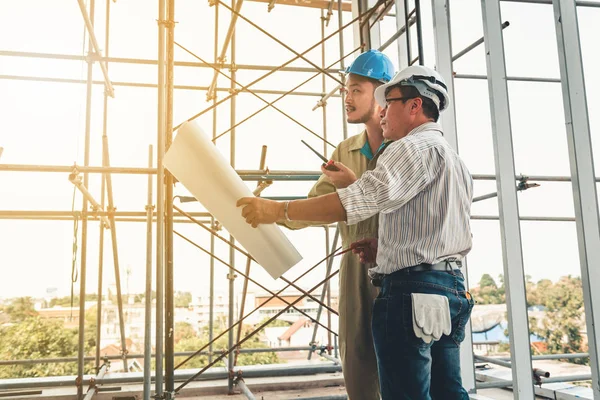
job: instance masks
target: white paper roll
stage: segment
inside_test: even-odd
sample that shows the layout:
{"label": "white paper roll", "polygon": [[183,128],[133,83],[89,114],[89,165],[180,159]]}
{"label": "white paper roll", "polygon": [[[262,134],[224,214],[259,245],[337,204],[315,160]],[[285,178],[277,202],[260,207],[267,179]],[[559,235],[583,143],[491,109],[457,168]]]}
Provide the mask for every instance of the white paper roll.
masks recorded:
{"label": "white paper roll", "polygon": [[252,197],[253,194],[199,126],[193,122],[186,122],[178,130],[176,136],[162,163],[194,196],[236,239],[275,280],[300,261],[302,257],[276,224],[263,224],[253,229],[241,215],[241,208],[236,207],[237,200],[243,197]]}

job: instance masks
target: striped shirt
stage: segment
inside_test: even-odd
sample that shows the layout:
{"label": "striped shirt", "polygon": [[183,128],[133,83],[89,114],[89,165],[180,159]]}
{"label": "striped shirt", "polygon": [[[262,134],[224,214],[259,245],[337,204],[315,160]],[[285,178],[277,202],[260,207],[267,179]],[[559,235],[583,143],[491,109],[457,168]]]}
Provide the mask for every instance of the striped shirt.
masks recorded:
{"label": "striped shirt", "polygon": [[469,221],[473,187],[472,178],[464,163],[443,137],[441,125],[430,121],[414,129],[405,137],[390,144],[380,157],[374,170],[365,172],[360,179],[346,188],[336,191],[347,214],[347,223],[351,225],[379,213],[379,242],[376,267],[370,270],[371,275],[386,274],[423,263],[433,264],[446,259],[461,260],[472,248],[472,238]]}

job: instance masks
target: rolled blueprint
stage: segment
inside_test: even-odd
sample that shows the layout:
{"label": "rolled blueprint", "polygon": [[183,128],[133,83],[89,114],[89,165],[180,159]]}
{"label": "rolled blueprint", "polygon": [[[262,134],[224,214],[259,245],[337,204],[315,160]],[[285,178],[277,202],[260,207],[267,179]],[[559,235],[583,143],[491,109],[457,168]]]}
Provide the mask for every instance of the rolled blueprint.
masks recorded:
{"label": "rolled blueprint", "polygon": [[164,159],[163,164],[189,191],[237,240],[275,280],[303,258],[276,224],[262,224],[253,229],[241,215],[241,208],[235,207],[238,198],[254,196],[250,190],[199,126],[193,122],[186,122],[180,127],[174,140]]}

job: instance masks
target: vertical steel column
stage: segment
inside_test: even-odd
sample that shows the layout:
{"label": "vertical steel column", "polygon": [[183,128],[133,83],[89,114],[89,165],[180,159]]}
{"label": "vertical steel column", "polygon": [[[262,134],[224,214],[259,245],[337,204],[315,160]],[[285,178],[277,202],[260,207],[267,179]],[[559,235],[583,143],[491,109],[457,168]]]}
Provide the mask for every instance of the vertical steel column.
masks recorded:
{"label": "vertical steel column", "polygon": [[[208,360],[210,364],[212,362],[214,327],[213,318],[214,320],[214,265],[215,267],[214,257],[210,257],[209,298],[209,351]],[[218,48],[217,50],[219,33],[218,23],[219,19],[219,3],[216,1],[214,5],[215,9],[214,52],[214,61],[216,65],[218,62]],[[217,135],[217,109],[216,104],[217,100],[216,95],[212,97],[213,109],[213,143]],[[210,235],[210,250],[211,254],[215,254],[215,235]],[[211,217],[211,229],[215,230],[215,221],[214,217]]]}
{"label": "vertical steel column", "polygon": [[[437,71],[442,75],[446,82],[450,99],[450,103],[448,107],[441,116],[441,122],[444,132],[444,136],[453,148],[458,152],[458,146],[455,103],[453,70],[451,36],[451,22],[450,15],[449,0],[432,0],[432,7],[436,63]],[[465,339],[461,346],[461,372],[463,385],[468,392],[475,392],[475,375],[473,355],[473,345],[470,321],[466,328]],[[464,264],[465,279],[468,276],[466,262]]]}
{"label": "vertical steel column", "polygon": [[488,82],[495,156],[496,174],[502,243],[510,342],[513,386],[514,397],[521,399],[534,399],[534,394],[531,373],[531,363],[529,329],[527,314],[524,273],[518,203],[514,180],[515,172],[509,103],[505,64],[499,0],[481,0],[482,8]]}
{"label": "vertical steel column", "polygon": [[[154,208],[152,204],[153,196],[153,178],[152,174],[148,174],[148,193],[146,209],[147,217],[146,248],[146,264],[145,309],[144,355],[144,368],[143,391],[143,400],[151,400],[151,365],[152,343],[151,331],[152,315],[152,300],[151,296],[152,288],[152,234],[153,214]],[[153,161],[153,146],[149,145],[148,167],[152,169]]]}
{"label": "vertical steel column", "polygon": [[565,117],[567,134],[578,239],[582,282],[585,308],[588,343],[592,376],[592,388],[595,398],[600,398],[600,357],[599,353],[600,333],[598,326],[600,319],[600,228],[596,185],[594,175],[594,165],[583,67],[576,6],[574,1],[553,0]]}
{"label": "vertical steel column", "polygon": [[[396,16],[396,27],[398,32],[404,25],[407,32],[409,28],[408,21],[408,10],[405,6],[405,0],[395,0]],[[396,41],[398,48],[398,59],[399,71],[409,66],[411,61],[408,56],[408,50],[407,41],[400,38],[399,37]],[[408,34],[406,31],[405,34],[408,38]]]}
{"label": "vertical steel column", "polygon": [[[331,349],[332,345],[331,322],[331,286],[328,280],[322,290],[325,291],[327,295],[327,307],[330,307],[327,311],[327,317],[328,337],[328,354],[330,355],[332,354]],[[329,228],[325,226],[326,234],[326,251],[328,250],[330,242],[330,235]],[[327,276],[330,274],[326,275]]]}
{"label": "vertical steel column", "polygon": [[[165,206],[166,215],[165,228],[165,257],[166,261],[165,276],[165,329],[166,333],[165,342],[165,391],[168,399],[174,398],[174,276],[173,253],[173,186],[174,182],[172,174],[166,171]],[[175,0],[169,0],[167,4],[167,46],[166,51],[167,57],[166,80],[166,128],[165,149],[168,150],[172,142],[173,137],[174,73],[174,37],[175,15]]]}
{"label": "vertical steel column", "polygon": [[[321,8],[321,42],[321,66],[324,70],[326,68],[325,59],[325,32],[326,18],[324,14],[324,10]],[[324,140],[323,143],[323,153],[326,158],[327,156],[328,147],[327,144],[327,101],[325,100],[322,105],[322,118],[323,136]],[[325,74],[321,74],[323,96],[325,96],[327,92],[326,83],[326,78]]]}
{"label": "vertical steel column", "polygon": [[[376,14],[376,13],[367,20],[359,20],[357,24],[354,25],[354,41],[357,46],[362,45],[364,51],[368,49],[376,49],[380,47],[381,43],[380,27]],[[353,19],[364,13],[372,6],[376,3],[374,0],[352,0]],[[373,24],[373,28],[371,28],[371,24]]]}
{"label": "vertical steel column", "polygon": [[[377,49],[382,45],[381,40],[380,23],[376,13],[375,12],[368,22],[365,23],[365,28],[367,29],[369,41],[368,42],[368,48],[373,49]],[[366,0],[366,6],[363,11],[365,11],[372,7],[376,4],[376,0]]]}
{"label": "vertical steel column", "polygon": [[[325,51],[325,28],[326,20],[323,9],[321,9],[321,66],[324,70],[326,68]],[[327,157],[327,105],[326,100],[322,105],[322,116],[323,138],[324,138],[323,147],[325,157]],[[328,344],[330,347],[332,342],[331,327],[331,313],[328,309],[328,322],[327,327],[329,328],[328,335]],[[323,289],[323,293],[327,289],[328,306],[330,307],[331,299],[329,288],[329,283],[328,281]],[[325,227],[326,245],[326,252],[329,248],[329,231],[328,227]],[[326,92],[326,79],[325,74],[321,74],[322,82],[322,88],[324,95]],[[331,351],[328,352],[331,356]],[[309,356],[313,353],[311,352]],[[327,272],[326,276],[328,276]],[[315,329],[314,333],[316,333]]]}
{"label": "vertical steel column", "polygon": [[[210,364],[212,362],[213,352],[214,324],[213,322],[214,316],[214,283],[215,279],[214,268],[214,258],[210,256],[210,276],[209,299],[209,351],[208,360]],[[214,235],[211,235],[210,242],[210,248],[211,254],[215,254],[215,239]],[[211,229],[216,229],[215,219],[211,216]]]}
{"label": "vertical steel column", "polygon": [[[235,249],[231,246],[229,257],[231,267],[228,274],[229,286],[229,309],[228,322],[231,327],[234,323],[234,301],[234,281],[236,276],[233,269],[235,266]],[[231,37],[231,89],[233,95],[237,89],[235,83],[236,80],[236,36],[235,27],[233,26]],[[231,351],[228,355],[228,369],[229,373],[228,384],[228,393],[233,395],[234,385],[234,377],[232,372],[234,365],[234,355]],[[236,132],[235,128],[231,130],[230,139],[230,159],[231,165],[235,170],[235,161],[236,151],[235,144]],[[230,123],[232,127],[236,125],[236,103],[237,97],[235,94],[230,101]],[[230,329],[228,335],[228,348],[232,348],[234,343],[234,334],[233,329]],[[232,9],[235,9],[236,3],[243,0],[232,0]],[[233,244],[235,240],[230,234],[230,240]],[[231,13],[232,21],[235,17],[235,13]]]}
{"label": "vertical steel column", "polygon": [[[100,351],[102,320],[102,309],[103,287],[103,270],[104,236],[104,223],[101,221],[99,225],[99,250],[98,273],[98,280],[97,291],[98,297],[97,301],[96,336],[95,362],[96,372],[98,372],[100,365]],[[105,206],[105,184],[104,173],[102,174],[101,193],[101,204],[103,210]]]}
{"label": "vertical steel column", "polygon": [[417,37],[418,55],[419,65],[425,65],[424,56],[423,42],[422,31],[422,22],[421,11],[420,0],[414,0],[415,2],[416,27],[417,31]]}
{"label": "vertical steel column", "polygon": [[[338,14],[339,44],[340,70],[345,71],[344,51],[343,28],[343,19],[342,4],[342,0],[338,0]],[[342,125],[343,133],[343,140],[347,139],[348,135],[347,119],[345,117],[345,93],[342,89],[341,94],[341,102],[343,121]],[[345,74],[346,73],[342,72],[340,77],[341,81],[345,83]]]}
{"label": "vertical steel column", "polygon": [[166,34],[165,29],[166,7],[166,0],[158,0],[158,88],[157,95],[158,99],[157,112],[157,196],[156,203],[157,207],[156,238],[156,326],[155,349],[156,358],[155,369],[155,396],[163,396],[163,372],[164,298],[164,232],[165,172],[163,164],[165,149],[166,124],[165,119],[166,77],[165,73],[166,51]]}
{"label": "vertical steel column", "polygon": [[[85,306],[86,284],[87,250],[87,237],[88,223],[87,219],[88,211],[88,202],[85,196],[83,196],[82,209],[82,218],[81,225],[82,229],[81,244],[81,260],[80,283],[78,347],[78,358],[77,381],[77,399],[83,399],[83,388],[81,383],[83,379],[84,369],[84,361],[85,351],[84,347],[85,339],[84,335],[85,325]],[[84,156],[84,166],[88,166],[90,157],[90,144],[91,120],[93,65],[93,61],[88,59],[86,94],[86,110],[85,133]],[[95,0],[90,0],[90,20],[93,27],[95,12]],[[88,56],[92,51],[93,47],[92,43],[91,34],[88,34]],[[89,184],[89,174],[84,172],[84,186],[87,188]]]}
{"label": "vertical steel column", "polygon": [[410,34],[409,11],[409,4],[408,0],[404,0],[405,24],[406,46],[406,52],[407,62],[408,62],[407,66],[411,65],[412,61],[412,55]]}
{"label": "vertical steel column", "polygon": [[[229,307],[228,312],[228,321],[230,328],[235,322],[234,301],[235,303],[234,291],[235,271],[230,267],[227,277],[229,282],[228,289]],[[235,359],[234,353],[238,350],[228,353],[228,368],[229,373],[228,378],[228,393],[233,395],[234,383],[234,378],[233,371]],[[232,348],[235,342],[234,339],[234,330],[229,328],[228,337],[228,348]],[[235,266],[235,249],[230,246],[229,261],[231,267]],[[230,235],[230,241],[234,244],[235,238]],[[233,96],[232,100],[236,98]]]}
{"label": "vertical steel column", "polygon": [[[361,28],[361,23],[364,22],[360,19],[358,19],[357,22],[352,25],[353,33],[353,40],[356,47],[361,46],[361,52],[365,50],[365,44],[363,40]],[[352,18],[353,20],[358,18],[364,10],[362,9],[361,4],[365,2],[365,0],[352,0],[351,10],[352,14]],[[342,33],[340,31],[340,36]]]}
{"label": "vertical steel column", "polygon": [[[100,351],[102,320],[102,304],[103,282],[103,264],[104,242],[104,223],[99,223],[99,251],[98,274],[98,280],[97,293],[98,297],[97,304],[96,350],[95,355],[95,363],[96,371],[98,374],[100,367]],[[106,1],[105,32],[105,47],[106,57],[109,57],[110,8],[110,1]],[[104,95],[103,110],[103,136],[107,136],[107,125],[108,93],[105,89]],[[100,202],[102,209],[105,209],[106,179],[106,174],[103,172],[101,183],[101,195]],[[108,72],[109,66],[107,62],[106,68]]]}
{"label": "vertical steel column", "polygon": [[432,11],[433,17],[434,37],[436,60],[436,69],[442,76],[446,82],[450,99],[450,103],[447,109],[441,114],[440,119],[444,132],[444,136],[448,141],[454,150],[458,150],[456,118],[456,110],[455,106],[453,70],[451,38],[451,24],[449,4],[449,0],[432,0]]}

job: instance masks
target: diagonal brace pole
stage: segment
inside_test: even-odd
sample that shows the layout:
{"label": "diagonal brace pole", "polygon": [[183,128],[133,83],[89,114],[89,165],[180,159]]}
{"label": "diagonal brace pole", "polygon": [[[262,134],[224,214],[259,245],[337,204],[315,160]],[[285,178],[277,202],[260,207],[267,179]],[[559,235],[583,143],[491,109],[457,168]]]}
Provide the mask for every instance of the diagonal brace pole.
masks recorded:
{"label": "diagonal brace pole", "polygon": [[[235,344],[203,368],[197,373],[183,383],[178,388],[174,389],[177,394],[181,389],[194,380],[212,366],[225,357],[232,351],[244,343],[273,321],[279,316],[284,313],[290,308],[305,298],[309,294],[304,294],[282,310],[261,325],[246,336],[239,342]],[[309,290],[310,293],[315,290],[340,272],[337,270]],[[339,254],[332,254],[329,257],[335,256]]]}
{"label": "diagonal brace pole", "polygon": [[[87,29],[96,54],[102,58],[102,53],[99,47],[94,31],[93,25],[90,18],[88,14],[83,0],[77,0]],[[105,88],[106,92],[109,96],[114,98],[114,90],[108,76],[108,71],[106,61],[99,61],[100,66],[104,77]]]}
{"label": "diagonal brace pole", "polygon": [[[199,354],[217,340],[239,324],[245,319],[251,315],[259,309],[264,305],[276,297],[272,295],[270,298],[264,301],[257,307],[249,313],[234,324],[222,332],[209,343],[205,344],[205,345],[179,364],[176,369],[180,367],[192,358]],[[329,256],[324,258],[302,274],[293,281],[296,282],[301,279],[316,268],[322,263],[327,260]],[[277,296],[290,287],[291,286],[287,285],[276,293]],[[338,252],[341,248],[336,249]]]}
{"label": "diagonal brace pole", "polygon": [[[312,134],[321,139],[321,136],[279,108],[270,103],[265,99],[256,93],[221,71],[216,67],[210,64],[203,59],[199,56],[195,54],[185,47],[176,42],[175,43],[176,45],[186,52],[200,61],[208,65],[215,70],[215,74],[221,74],[235,84],[241,87],[241,89],[246,91],[254,96],[286,117]],[[237,93],[240,89],[236,89]]]}
{"label": "diagonal brace pole", "polygon": [[[226,130],[214,138],[213,141],[221,137],[232,130],[250,119],[274,104],[310,81],[315,78],[319,75],[319,72],[299,84],[271,102],[267,103],[267,105],[261,108],[255,112]],[[359,46],[349,53],[342,58],[329,65],[328,69],[329,68],[338,63],[349,56],[362,48],[362,46]],[[331,143],[322,137],[319,136],[319,139],[323,140],[324,142],[333,146]],[[330,96],[334,94],[333,92]]]}
{"label": "diagonal brace pole", "polygon": [[[189,214],[181,209],[174,205],[173,204],[173,208],[184,215],[210,233],[220,240],[234,248],[247,257],[251,258],[255,262],[257,261],[247,252],[228,240],[219,235],[216,231],[203,225]],[[338,316],[338,312],[325,304],[321,302],[315,297],[313,295],[307,294],[309,298],[328,310],[330,312]],[[279,278],[286,283],[302,293],[307,293],[306,291],[284,277],[283,276]]]}
{"label": "diagonal brace pole", "polygon": [[330,73],[308,59],[304,57],[304,55],[299,53],[267,31],[229,6],[221,1],[222,0],[217,0],[220,4],[229,10],[235,15],[242,19],[261,32],[278,43],[298,57],[302,59],[318,70],[320,72],[328,76],[339,84],[343,84],[338,78],[330,74]]}
{"label": "diagonal brace pole", "polygon": [[[242,276],[248,281],[253,283],[273,296],[268,300],[262,303],[261,306],[272,299],[277,298],[289,305],[290,303],[286,300],[278,295],[280,293],[275,293],[270,290],[263,285],[259,283],[248,275],[249,266],[252,259],[248,257],[248,262],[247,266],[246,273],[242,273],[242,272],[220,258],[212,254],[204,248],[175,230],[174,233],[211,257],[220,262]],[[313,321],[313,318],[303,311],[295,307],[294,308],[300,313]],[[319,323],[323,328],[335,334],[335,333],[325,326]],[[239,320],[247,318],[251,314],[249,314]],[[238,335],[238,341],[239,339],[239,333]]]}
{"label": "diagonal brace pole", "polygon": [[[247,87],[250,87],[265,79],[272,74],[280,70],[299,58],[303,55],[311,51],[332,37],[337,35],[346,28],[354,23],[364,17],[369,18],[372,13],[376,10],[376,8],[382,0],[380,0],[373,8],[358,16],[323,39],[302,52],[300,56],[295,56],[283,64],[275,68],[248,84]],[[185,123],[194,120],[228,100],[237,94],[230,94],[230,95],[216,102],[188,119]],[[173,128],[173,130],[177,130],[184,123],[181,123]],[[336,147],[335,146],[329,143],[331,146]]]}

